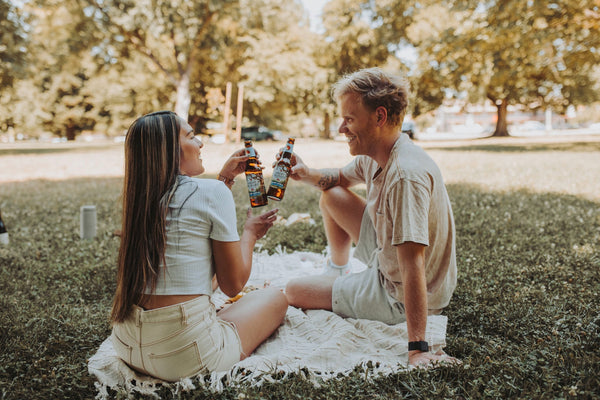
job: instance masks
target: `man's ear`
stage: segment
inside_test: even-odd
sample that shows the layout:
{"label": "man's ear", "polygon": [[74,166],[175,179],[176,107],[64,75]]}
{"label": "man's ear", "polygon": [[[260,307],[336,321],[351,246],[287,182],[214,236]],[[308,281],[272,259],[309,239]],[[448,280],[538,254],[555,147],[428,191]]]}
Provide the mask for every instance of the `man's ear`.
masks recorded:
{"label": "man's ear", "polygon": [[377,125],[379,126],[383,126],[385,123],[387,119],[387,111],[385,107],[381,106],[376,109],[377,119]]}

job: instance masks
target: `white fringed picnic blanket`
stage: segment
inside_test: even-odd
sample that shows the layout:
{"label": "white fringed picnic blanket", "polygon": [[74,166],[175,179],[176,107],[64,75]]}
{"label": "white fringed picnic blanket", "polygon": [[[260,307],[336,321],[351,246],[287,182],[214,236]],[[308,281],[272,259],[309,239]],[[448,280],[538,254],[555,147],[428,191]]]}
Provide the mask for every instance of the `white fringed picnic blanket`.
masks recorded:
{"label": "white fringed picnic blanket", "polygon": [[[380,322],[361,319],[344,319],[331,312],[322,310],[301,310],[290,306],[283,324],[272,337],[257,348],[251,356],[237,363],[230,371],[213,373],[208,377],[203,376],[198,381],[187,378],[171,384],[137,373],[131,369],[117,357],[109,337],[102,343],[96,354],[89,359],[88,372],[97,378],[98,399],[108,398],[107,387],[118,391],[151,394],[155,392],[157,383],[171,388],[174,393],[194,389],[194,383],[204,385],[215,391],[220,391],[227,385],[233,385],[245,382],[255,385],[276,380],[272,376],[276,371],[280,377],[292,373],[302,374],[316,385],[339,374],[347,375],[356,368],[368,369],[371,376],[390,374],[406,368],[408,359],[407,346],[408,339],[406,323],[391,326]],[[253,270],[248,284],[262,288],[267,280],[270,286],[283,288],[288,280],[295,277],[321,273],[325,257],[316,253],[297,252],[290,254],[281,253],[270,255],[263,253],[254,253]],[[434,352],[442,349],[445,345],[446,326],[447,320],[445,316],[429,316],[426,337]],[[218,306],[228,298],[218,290],[213,297],[213,302]],[[353,273],[366,268],[353,258]]]}

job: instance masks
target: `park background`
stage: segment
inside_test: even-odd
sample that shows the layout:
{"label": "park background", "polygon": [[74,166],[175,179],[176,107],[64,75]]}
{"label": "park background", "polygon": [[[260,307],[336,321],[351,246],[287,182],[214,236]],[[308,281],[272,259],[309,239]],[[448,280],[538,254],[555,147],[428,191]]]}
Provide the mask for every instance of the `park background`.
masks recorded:
{"label": "park background", "polygon": [[[123,170],[123,136],[128,125],[139,115],[159,109],[172,109],[187,117],[206,142],[202,152],[208,178],[214,178],[225,158],[238,147],[238,127],[263,126],[297,138],[296,151],[314,167],[342,165],[350,159],[346,144],[335,135],[336,113],[328,88],[341,74],[363,67],[380,66],[405,72],[412,86],[410,117],[419,125],[416,140],[439,164],[447,184],[456,219],[459,284],[448,310],[448,353],[463,360],[462,366],[443,367],[428,371],[403,371],[382,378],[370,375],[368,366],[315,388],[301,373],[259,388],[233,386],[216,395],[201,388],[176,395],[180,398],[345,398],[600,398],[600,377],[600,163],[598,51],[600,11],[597,1],[369,1],[335,0],[322,2],[321,19],[311,20],[302,3],[291,1],[128,1],[92,0],[0,1],[0,210],[10,235],[10,245],[0,247],[0,397],[5,398],[95,398],[94,378],[87,373],[87,361],[110,332],[107,316],[115,286],[115,263],[119,240],[112,232],[120,228],[120,194]],[[317,224],[277,225],[260,243],[262,251],[325,251],[325,240],[318,208],[318,190],[292,182],[280,207],[283,218],[297,212],[308,212]],[[79,208],[94,203],[98,211],[98,235],[86,242],[79,238]],[[272,171],[269,163],[284,141],[255,143],[265,163],[267,180]],[[242,177],[233,188],[239,217],[249,204]],[[175,397],[166,387],[162,397]]]}
{"label": "park background", "polygon": [[188,120],[198,133],[225,133],[225,140],[238,139],[240,127],[262,126],[294,136],[330,138],[336,136],[336,109],[330,95],[330,85],[342,75],[364,67],[378,66],[406,74],[411,86],[409,117],[416,122],[419,132],[506,136],[512,132],[578,128],[600,129],[599,82],[600,11],[596,0],[561,0],[546,2],[526,0],[494,1],[454,0],[449,2],[380,0],[283,1],[269,0],[135,1],[91,0],[0,0],[0,142],[34,139],[48,141],[122,137],[133,118],[160,109],[171,109]]}

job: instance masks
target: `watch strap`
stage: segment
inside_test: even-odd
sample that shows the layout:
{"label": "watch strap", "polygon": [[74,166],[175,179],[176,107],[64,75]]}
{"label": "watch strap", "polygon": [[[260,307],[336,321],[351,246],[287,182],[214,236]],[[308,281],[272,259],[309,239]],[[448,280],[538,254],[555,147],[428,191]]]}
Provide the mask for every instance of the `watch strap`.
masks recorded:
{"label": "watch strap", "polygon": [[413,341],[408,343],[408,349],[409,351],[418,350],[422,352],[426,352],[430,350],[429,349],[428,342],[424,341]]}

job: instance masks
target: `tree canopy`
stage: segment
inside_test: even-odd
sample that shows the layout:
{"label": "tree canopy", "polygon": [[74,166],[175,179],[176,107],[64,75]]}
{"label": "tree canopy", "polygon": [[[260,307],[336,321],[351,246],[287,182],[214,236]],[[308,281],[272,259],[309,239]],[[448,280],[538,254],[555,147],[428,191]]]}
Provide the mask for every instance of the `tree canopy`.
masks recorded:
{"label": "tree canopy", "polygon": [[21,77],[25,74],[26,62],[26,52],[25,54],[26,40],[25,31],[23,18],[9,0],[0,0],[0,106],[7,111],[5,118],[0,117],[0,131],[5,130],[10,126],[15,125],[15,118],[10,116],[14,108],[11,104],[14,99],[14,80]]}
{"label": "tree canopy", "polygon": [[283,120],[292,115],[306,112],[310,104],[314,103],[313,92],[315,88],[315,82],[323,81],[322,76],[324,72],[316,63],[312,54],[312,46],[319,40],[317,34],[309,30],[309,21],[305,18],[303,9],[300,4],[292,2],[283,2],[276,0],[261,0],[253,2],[253,7],[247,10],[247,32],[241,40],[247,45],[243,57],[244,61],[239,65],[240,83],[246,87],[246,111],[253,121],[281,129]]}
{"label": "tree canopy", "polygon": [[18,13],[18,9],[14,7],[9,0],[0,0],[0,87],[4,87],[12,84],[14,78],[22,74],[25,63],[25,50],[26,42],[23,19]]}
{"label": "tree canopy", "polygon": [[[488,98],[498,109],[498,117],[494,135],[501,136],[508,135],[506,116],[508,104],[521,104],[532,108],[549,107],[562,113],[568,105],[585,104],[598,100],[598,93],[592,80],[593,70],[600,61],[599,3],[594,1],[554,0],[549,2],[512,0],[483,1],[457,0],[452,2],[448,17],[441,25],[435,26],[426,14],[421,23],[429,22],[431,29],[429,35],[421,33],[415,42],[419,49],[420,59],[421,88],[433,89],[443,87],[467,94],[469,100],[473,102]],[[435,5],[420,12],[442,16],[445,12]]]}
{"label": "tree canopy", "polygon": [[[489,101],[499,110],[495,135],[507,135],[507,106],[517,104],[534,109],[551,108],[561,114],[568,106],[596,102],[599,96],[597,80],[600,57],[600,4],[594,0],[555,0],[544,2],[529,0],[452,0],[443,4],[430,0],[330,0],[323,6],[322,31],[313,32],[300,0],[134,0],[0,0],[0,106],[5,110],[0,117],[0,130],[10,127],[36,135],[41,130],[72,139],[85,130],[101,131],[113,135],[121,134],[132,118],[156,109],[173,109],[199,129],[222,112],[225,84],[244,85],[244,124],[263,124],[283,130],[306,115],[320,120],[322,135],[327,138],[334,110],[329,87],[341,75],[364,67],[379,66],[406,71],[412,86],[411,108],[415,116],[434,110],[450,95],[475,103]],[[400,50],[414,48],[416,60],[404,59]]]}
{"label": "tree canopy", "polygon": [[176,113],[187,120],[192,99],[191,90],[198,88],[194,84],[205,83],[219,71],[217,60],[223,63],[231,63],[230,59],[225,58],[228,49],[235,45],[234,41],[237,35],[239,0],[209,0],[197,1],[175,0],[167,2],[148,0],[125,1],[101,0],[81,0],[86,4],[84,10],[94,24],[104,40],[99,46],[106,58],[128,58],[132,51],[142,55],[153,67],[140,65],[139,69],[152,68],[163,77],[176,92],[174,108]]}

